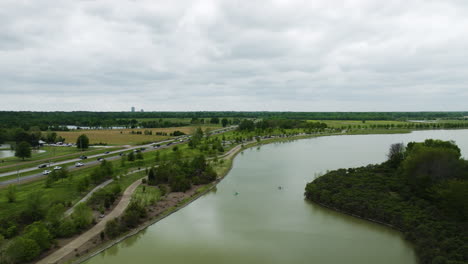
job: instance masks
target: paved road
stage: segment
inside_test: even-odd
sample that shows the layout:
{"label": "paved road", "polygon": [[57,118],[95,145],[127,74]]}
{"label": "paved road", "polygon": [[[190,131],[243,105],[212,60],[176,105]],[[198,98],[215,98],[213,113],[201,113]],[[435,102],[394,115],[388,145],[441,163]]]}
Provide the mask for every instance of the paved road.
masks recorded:
{"label": "paved road", "polygon": [[37,264],[47,264],[58,263],[61,259],[74,252],[75,249],[80,247],[95,236],[103,231],[107,222],[121,215],[130,203],[132,195],[136,189],[141,183],[141,178],[133,183],[125,190],[121,199],[115,208],[107,215],[103,218],[94,226],[90,229],[61,248],[43,259],[37,262]]}
{"label": "paved road", "polygon": [[[190,135],[188,136],[183,136],[173,139],[156,142],[144,145],[137,146],[131,147],[124,149],[113,151],[107,154],[99,154],[88,156],[87,160],[84,160],[77,158],[54,163],[49,166],[52,167],[57,166],[69,163],[81,162],[85,164],[85,166],[91,166],[99,164],[96,158],[106,155],[118,154],[120,153],[138,149],[145,148],[144,152],[154,151],[153,150],[166,148],[178,144],[185,143],[185,141],[178,141],[182,138],[187,138],[191,137]],[[0,182],[0,186],[4,186],[29,180],[43,176],[42,172],[34,174]],[[209,132],[211,134],[217,134],[226,132],[234,129],[238,126],[231,126],[231,127],[214,130]],[[17,171],[13,171],[1,174],[0,173],[0,178],[3,177],[17,174]],[[109,161],[120,159],[120,155],[112,156],[104,158]],[[19,173],[28,172],[39,169],[36,167],[20,170]],[[72,165],[67,167],[68,170],[74,170],[79,169]],[[152,147],[157,144],[161,145],[161,147],[157,148]],[[170,146],[166,144],[173,142]]]}

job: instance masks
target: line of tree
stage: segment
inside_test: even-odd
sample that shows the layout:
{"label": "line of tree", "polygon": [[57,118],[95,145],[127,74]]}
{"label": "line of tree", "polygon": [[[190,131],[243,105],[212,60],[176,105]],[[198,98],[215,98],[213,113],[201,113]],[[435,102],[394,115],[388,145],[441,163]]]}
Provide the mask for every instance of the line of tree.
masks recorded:
{"label": "line of tree", "polygon": [[326,123],[320,122],[308,122],[304,120],[284,119],[267,119],[256,122],[250,119],[245,119],[240,122],[238,129],[241,131],[253,131],[257,129],[260,130],[275,129],[279,128],[280,129],[295,129],[299,128],[308,129],[313,129],[322,130],[328,127]]}
{"label": "line of tree", "polygon": [[452,142],[436,140],[427,140],[422,143],[409,143],[406,147],[402,144],[395,144],[391,146],[388,156],[388,161],[381,164],[357,168],[334,170],[306,185],[305,194],[306,198],[326,206],[348,213],[390,225],[402,231],[407,239],[414,243],[416,251],[421,263],[446,263],[459,264],[468,262],[468,161],[461,158],[460,149]]}
{"label": "line of tree", "polygon": [[[468,112],[225,112],[145,112],[58,112],[26,112],[0,111],[0,128],[7,128],[20,127],[28,131],[30,127],[38,126],[42,132],[54,127],[58,131],[65,125],[69,125],[95,127],[104,127],[121,126],[133,128],[139,125],[147,128],[154,127],[163,127],[170,124],[165,121],[152,123],[147,121],[140,122],[137,120],[148,118],[158,118],[162,119],[167,118],[190,118],[194,120],[209,119],[214,122],[217,119],[226,118],[230,120],[234,118],[240,119],[247,118],[270,119],[270,118],[308,120],[425,120],[442,118],[443,119],[462,119],[468,115]],[[182,125],[175,122],[167,121],[173,123],[169,126],[175,126]],[[63,124],[66,119],[67,124]]]}

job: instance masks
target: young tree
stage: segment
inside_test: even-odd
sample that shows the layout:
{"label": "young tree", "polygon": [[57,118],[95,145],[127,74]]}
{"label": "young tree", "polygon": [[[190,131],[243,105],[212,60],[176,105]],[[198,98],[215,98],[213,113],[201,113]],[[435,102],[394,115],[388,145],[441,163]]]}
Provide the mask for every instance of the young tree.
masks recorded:
{"label": "young tree", "polygon": [[135,161],[135,156],[133,152],[130,152],[128,155],[127,159],[129,160],[127,161]]}
{"label": "young tree", "polygon": [[75,209],[71,216],[73,220],[75,227],[79,230],[83,230],[90,226],[93,220],[93,216],[92,211],[87,205],[83,203],[79,203],[75,208]]}
{"label": "young tree", "polygon": [[16,186],[14,185],[9,185],[7,191],[6,195],[7,197],[8,202],[11,203],[15,202],[16,200]]}
{"label": "young tree", "polygon": [[77,143],[76,141],[77,148],[82,149],[87,149],[89,146],[89,138],[84,134],[80,135],[77,139]]}
{"label": "young tree", "polygon": [[227,118],[223,118],[221,121],[223,127],[226,127],[228,124],[228,119]]}
{"label": "young tree", "polygon": [[17,145],[15,153],[15,156],[23,159],[24,160],[26,158],[30,158],[31,156],[31,146],[28,142],[24,141],[22,141]]}

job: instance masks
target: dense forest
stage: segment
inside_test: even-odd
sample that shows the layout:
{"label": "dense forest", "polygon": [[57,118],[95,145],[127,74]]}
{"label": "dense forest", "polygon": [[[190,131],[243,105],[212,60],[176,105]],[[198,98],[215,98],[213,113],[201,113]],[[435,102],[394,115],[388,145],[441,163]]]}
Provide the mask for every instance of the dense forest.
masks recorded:
{"label": "dense forest", "polygon": [[468,262],[468,161],[461,158],[460,149],[452,142],[436,140],[427,140],[422,143],[409,143],[406,147],[402,144],[395,144],[391,146],[388,156],[388,161],[378,165],[370,165],[366,167],[334,170],[306,185],[305,194],[306,198],[325,206],[366,219],[389,225],[403,232],[406,239],[414,243],[416,251],[421,263],[448,263],[459,264]]}
{"label": "dense forest", "polygon": [[468,115],[468,112],[83,112],[22,112],[0,111],[0,128],[22,127],[26,130],[34,126],[40,127],[44,131],[51,127],[57,128],[51,130],[56,130],[65,125],[100,127],[123,126],[130,127],[138,124],[143,127],[156,127],[177,126],[165,120],[149,122],[146,126],[138,123],[137,119],[141,119],[188,118],[192,119],[215,118],[234,118],[287,119],[310,120],[417,120],[442,119],[462,119]]}

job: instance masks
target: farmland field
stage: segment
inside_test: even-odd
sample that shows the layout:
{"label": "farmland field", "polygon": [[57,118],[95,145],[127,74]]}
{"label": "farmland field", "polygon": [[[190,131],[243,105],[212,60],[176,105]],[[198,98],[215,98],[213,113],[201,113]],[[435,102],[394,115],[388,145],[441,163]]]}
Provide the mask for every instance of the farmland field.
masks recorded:
{"label": "farmland field", "polygon": [[[135,129],[114,129],[92,130],[59,131],[56,131],[58,135],[64,138],[66,142],[75,143],[78,137],[82,134],[88,135],[91,144],[97,144],[101,143],[109,145],[131,145],[142,144],[166,139],[170,138],[169,134],[175,131],[180,131],[186,134],[192,134],[196,128],[195,126],[188,126],[184,127],[161,128]],[[167,133],[168,136],[156,135],[157,132]],[[144,135],[145,130],[152,132],[152,135]],[[208,127],[204,126],[203,129],[215,129],[218,127]],[[137,132],[139,131],[143,134],[132,134],[132,131]]]}

